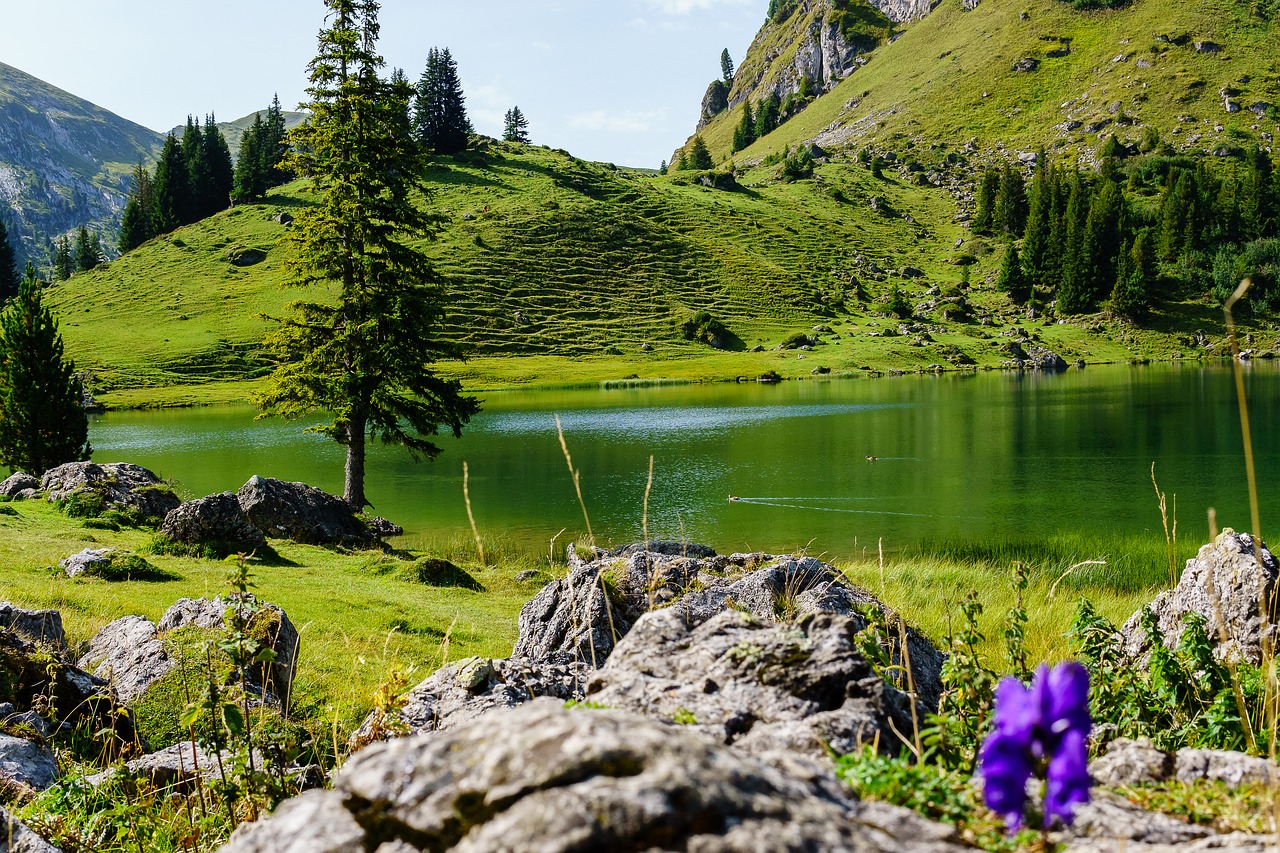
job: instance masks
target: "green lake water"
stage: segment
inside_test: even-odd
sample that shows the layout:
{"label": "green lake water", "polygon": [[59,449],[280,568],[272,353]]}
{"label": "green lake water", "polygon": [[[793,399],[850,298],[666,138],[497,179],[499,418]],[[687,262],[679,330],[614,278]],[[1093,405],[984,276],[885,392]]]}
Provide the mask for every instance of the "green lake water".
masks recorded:
{"label": "green lake water", "polygon": [[[894,550],[928,540],[1026,539],[1063,534],[1164,537],[1149,471],[1154,461],[1161,488],[1176,496],[1181,540],[1208,536],[1207,508],[1216,507],[1219,525],[1250,529],[1240,426],[1230,365],[1103,366],[1059,374],[978,373],[809,382],[718,384],[626,389],[486,393],[483,410],[460,440],[440,439],[445,452],[434,462],[413,463],[402,450],[371,448],[367,490],[376,512],[405,526],[409,545],[470,533],[463,496],[462,464],[469,463],[471,504],[482,535],[541,550],[563,528],[560,546],[586,531],[556,430],[559,414],[597,541],[617,544],[641,538],[650,456],[654,471],[648,511],[649,536],[701,542],[722,550],[787,551],[802,547],[840,557],[884,545]],[[176,481],[185,498],[237,488],[252,474],[307,482],[333,492],[341,492],[342,449],[294,423],[255,420],[246,406],[106,414],[94,418],[90,434],[96,461],[134,461]],[[1247,380],[1265,526],[1280,507],[1280,446],[1272,431],[1280,416],[1280,365],[1265,361],[1247,366]]]}

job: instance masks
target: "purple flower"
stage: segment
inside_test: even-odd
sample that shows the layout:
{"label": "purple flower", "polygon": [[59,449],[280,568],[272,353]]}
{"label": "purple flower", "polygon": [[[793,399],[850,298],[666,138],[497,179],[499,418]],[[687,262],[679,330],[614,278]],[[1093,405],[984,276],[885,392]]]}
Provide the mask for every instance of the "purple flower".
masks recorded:
{"label": "purple flower", "polygon": [[1043,665],[1039,667],[1029,688],[1010,676],[1001,681],[996,690],[993,728],[983,745],[980,756],[986,804],[1013,828],[1021,826],[1027,801],[1026,782],[1034,776],[1046,779],[1045,804],[1046,827],[1056,820],[1069,824],[1074,817],[1074,806],[1090,799],[1086,740],[1092,725],[1088,707],[1088,672],[1078,663],[1068,662],[1051,669]]}

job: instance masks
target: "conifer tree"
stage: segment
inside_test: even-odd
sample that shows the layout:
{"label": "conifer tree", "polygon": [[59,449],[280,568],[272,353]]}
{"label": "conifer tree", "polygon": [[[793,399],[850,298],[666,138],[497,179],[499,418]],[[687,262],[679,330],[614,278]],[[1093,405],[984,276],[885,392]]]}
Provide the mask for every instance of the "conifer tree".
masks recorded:
{"label": "conifer tree", "polygon": [[1131,243],[1126,243],[1120,255],[1117,267],[1117,276],[1108,304],[1109,309],[1117,315],[1133,321],[1141,320],[1149,313],[1154,274],[1154,257],[1150,246],[1151,238],[1149,229],[1141,229]]}
{"label": "conifer tree", "polygon": [[528,125],[527,120],[518,106],[514,106],[504,115],[504,141],[527,144],[531,141],[527,131]]}
{"label": "conifer tree", "polygon": [[253,124],[243,133],[233,176],[232,198],[238,203],[251,202],[262,198],[270,185],[267,164],[270,158],[268,129],[260,113],[255,115]]}
{"label": "conifer tree", "polygon": [[734,63],[727,48],[722,51],[720,59],[723,81],[726,87],[731,87],[733,83],[735,71]]}
{"label": "conifer tree", "polygon": [[1073,178],[1065,216],[1066,239],[1062,254],[1062,268],[1058,293],[1058,310],[1064,314],[1079,314],[1088,310],[1092,296],[1092,265],[1084,250],[1091,191],[1078,172]]}
{"label": "conifer tree", "polygon": [[1272,164],[1269,155],[1254,145],[1246,155],[1248,171],[1241,193],[1242,218],[1246,236],[1252,240],[1276,234],[1277,204],[1273,194],[1274,188]]}
{"label": "conifer tree", "polygon": [[684,167],[691,170],[710,170],[714,165],[709,150],[700,135],[696,135],[684,160]]}
{"label": "conifer tree", "polygon": [[182,139],[182,155],[187,174],[187,193],[179,200],[180,224],[191,224],[215,212],[211,170],[205,156],[204,135],[198,120],[189,115]]}
{"label": "conifer tree", "polygon": [[231,194],[234,187],[234,169],[228,144],[213,115],[206,116],[202,141],[203,157],[208,169],[208,182],[205,194],[208,206],[204,215],[207,216],[227,208],[231,202]]}
{"label": "conifer tree", "polygon": [[1024,276],[1030,285],[1049,286],[1053,284],[1056,273],[1050,237],[1054,218],[1051,173],[1042,156],[1032,180],[1029,196],[1028,216],[1025,226],[1025,234],[1021,254],[1021,263]]}
{"label": "conifer tree", "polygon": [[1110,293],[1117,278],[1117,260],[1123,249],[1123,235],[1126,229],[1127,219],[1124,199],[1118,184],[1108,180],[1103,180],[1100,187],[1092,196],[1082,245],[1080,262],[1086,288],[1086,304],[1090,309]]}
{"label": "conifer tree", "polygon": [[1010,235],[1017,236],[1022,234],[1027,216],[1027,199],[1022,175],[1007,163],[1001,170],[993,216],[992,229]]}
{"label": "conifer tree", "polygon": [[269,165],[267,172],[267,180],[270,186],[277,186],[292,180],[292,176],[282,164],[288,151],[288,138],[285,119],[277,94],[273,94],[272,102],[267,111],[265,135],[262,157]]}
{"label": "conifer tree", "polygon": [[1023,272],[1023,266],[1015,241],[1009,240],[996,282],[996,287],[1003,292],[1007,293],[1015,303],[1024,304],[1029,300],[1032,294],[1032,286]]}
{"label": "conifer tree", "polygon": [[78,232],[74,250],[74,262],[76,270],[80,272],[86,272],[92,270],[102,263],[102,253],[100,241],[97,235],[88,231],[87,227],[82,225]]}
{"label": "conifer tree", "polygon": [[166,139],[153,176],[152,191],[154,201],[151,213],[151,225],[153,234],[165,234],[184,224],[185,200],[190,196],[190,185],[181,146],[171,133]]}
{"label": "conifer tree", "polygon": [[384,60],[376,53],[379,4],[374,0],[325,0],[327,26],[319,34],[318,53],[309,66],[310,121],[296,130],[287,165],[316,189],[320,202],[299,212],[288,236],[296,259],[291,266],[294,284],[329,283],[338,289],[334,302],[295,302],[266,343],[280,361],[267,390],[257,399],[267,414],[295,417],[315,411],[328,412],[332,420],[314,429],[346,447],[344,499],[358,511],[368,505],[364,488],[367,439],[405,446],[413,456],[435,457],[441,449],[428,439],[443,427],[457,436],[479,406],[474,398],[462,396],[460,382],[440,378],[429,366],[438,358],[457,355],[457,348],[439,337],[446,299],[440,277],[412,242],[432,234],[438,220],[422,212],[412,196],[424,190],[419,146],[404,130],[412,91],[407,85],[391,86],[378,76]]}
{"label": "conifer tree", "polygon": [[133,183],[129,197],[123,212],[121,227],[117,242],[121,253],[130,251],[155,236],[151,229],[151,218],[150,213],[153,203],[152,180],[149,171],[140,160],[134,170]]}
{"label": "conifer tree", "polygon": [[778,127],[781,119],[781,102],[776,92],[770,94],[759,106],[756,115],[755,136],[757,140],[766,136]]}
{"label": "conifer tree", "polygon": [[75,271],[75,261],[70,240],[65,234],[55,240],[53,258],[53,276],[56,281],[63,281],[68,280]]}
{"label": "conifer tree", "polygon": [[991,230],[995,221],[995,214],[1000,185],[1000,171],[990,168],[984,172],[977,191],[974,217],[972,223],[974,232],[985,233]]}
{"label": "conifer tree", "polygon": [[92,452],[87,439],[87,418],[83,406],[83,393],[72,362],[64,357],[63,345],[55,317],[42,305],[41,288],[32,265],[28,265],[16,297],[10,300],[0,314],[0,464],[37,476],[60,464],[87,460]]}
{"label": "conifer tree", "polygon": [[755,119],[750,102],[746,100],[743,105],[743,116],[734,132],[732,150],[735,153],[746,148],[756,141],[755,130]]}
{"label": "conifer tree", "polygon": [[3,218],[0,218],[0,307],[16,295],[20,284],[17,270],[16,255],[10,242]]}
{"label": "conifer tree", "polygon": [[1172,187],[1164,193],[1159,214],[1160,231],[1159,238],[1159,254],[1166,261],[1176,261],[1189,247],[1189,236],[1194,231],[1196,180],[1193,171],[1181,170],[1175,175],[1171,170]]}
{"label": "conifer tree", "polygon": [[455,154],[465,149],[471,126],[465,110],[465,102],[456,64],[449,49],[430,48],[427,65],[416,89],[414,101],[414,127],[420,143],[426,151],[436,154]]}

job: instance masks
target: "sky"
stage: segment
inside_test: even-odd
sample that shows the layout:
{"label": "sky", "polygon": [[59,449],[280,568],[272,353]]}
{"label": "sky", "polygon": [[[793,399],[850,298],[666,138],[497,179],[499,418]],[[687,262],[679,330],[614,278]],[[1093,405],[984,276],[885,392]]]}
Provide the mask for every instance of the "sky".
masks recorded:
{"label": "sky", "polygon": [[[390,68],[403,68],[412,81],[421,76],[430,47],[449,47],[457,63],[472,123],[479,132],[500,137],[506,110],[517,104],[528,120],[532,142],[565,149],[584,159],[655,168],[694,132],[705,87],[719,76],[722,48],[739,60],[766,17],[766,0],[382,0],[380,50]],[[313,55],[326,10],[322,0],[45,0],[6,2],[0,34],[0,60],[150,129],[163,132],[184,123],[188,114],[232,120],[266,107],[275,92],[287,110],[305,100],[305,68]]]}

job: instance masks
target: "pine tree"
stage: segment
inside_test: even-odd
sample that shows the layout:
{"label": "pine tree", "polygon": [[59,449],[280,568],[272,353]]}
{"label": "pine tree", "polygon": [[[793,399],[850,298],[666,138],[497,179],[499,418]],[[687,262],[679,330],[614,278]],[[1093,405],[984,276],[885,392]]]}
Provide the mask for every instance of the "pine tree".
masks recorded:
{"label": "pine tree", "polygon": [[0,218],[0,306],[3,306],[6,302],[17,294],[20,283],[17,268],[16,255],[10,242],[3,218]]}
{"label": "pine tree", "polygon": [[1123,249],[1127,218],[1124,198],[1118,184],[1105,179],[1099,188],[1092,196],[1081,251],[1081,267],[1084,277],[1086,307],[1091,308],[1110,293],[1117,278],[1117,260]]}
{"label": "pine tree", "polygon": [[87,438],[88,421],[83,406],[83,393],[72,362],[64,357],[63,345],[56,320],[42,304],[41,289],[33,267],[29,264],[16,297],[10,300],[0,314],[0,464],[37,476],[60,464],[87,460],[92,453]]}
{"label": "pine tree", "polygon": [[78,232],[74,252],[74,262],[76,270],[80,272],[87,272],[97,267],[103,261],[100,241],[96,234],[89,232],[86,226],[81,226]]}
{"label": "pine tree", "polygon": [[182,150],[176,138],[171,133],[166,139],[154,173],[152,190],[154,202],[151,214],[153,234],[167,234],[183,224],[187,200],[190,195],[190,185]]}
{"label": "pine tree", "polygon": [[206,116],[202,142],[203,154],[208,170],[208,182],[206,190],[207,211],[206,216],[225,209],[231,204],[231,196],[234,186],[234,169],[228,143],[217,124],[213,113]]}
{"label": "pine tree", "polygon": [[1024,304],[1030,299],[1033,291],[1030,283],[1023,272],[1023,266],[1015,241],[1009,240],[996,282],[996,288],[1008,294],[1015,303]]}
{"label": "pine tree", "polygon": [[1117,276],[1110,298],[1108,307],[1116,315],[1135,321],[1142,319],[1149,313],[1153,274],[1154,258],[1150,248],[1150,230],[1142,229],[1131,244],[1126,244],[1120,255],[1117,267]]}
{"label": "pine tree", "polygon": [[454,154],[465,150],[470,126],[456,64],[449,49],[430,48],[427,64],[415,92],[413,126],[420,143],[426,151],[436,154]]}
{"label": "pine tree", "polygon": [[141,245],[154,236],[151,226],[150,212],[153,202],[152,179],[149,171],[140,160],[133,173],[133,183],[128,200],[124,209],[118,241],[119,251],[124,254]]}
{"label": "pine tree", "polygon": [[75,271],[75,261],[70,240],[65,234],[55,240],[53,256],[53,278],[58,281],[64,281],[70,278]]}
{"label": "pine tree", "polygon": [[1051,286],[1056,276],[1056,270],[1053,265],[1053,254],[1050,239],[1054,216],[1053,205],[1053,190],[1050,171],[1041,157],[1032,181],[1029,196],[1029,209],[1021,255],[1022,271],[1029,285]]}
{"label": "pine tree", "polygon": [[1242,188],[1242,219],[1246,236],[1252,241],[1275,233],[1277,216],[1276,201],[1273,195],[1273,170],[1270,156],[1255,145],[1251,148],[1246,157],[1248,172]]}
{"label": "pine tree", "polygon": [[205,156],[204,135],[198,120],[189,115],[182,140],[182,155],[187,174],[188,191],[179,203],[181,224],[189,224],[198,221],[215,212],[214,204],[215,200],[212,182],[212,173]]}
{"label": "pine tree", "polygon": [[744,149],[756,141],[755,130],[755,119],[750,102],[746,101],[743,106],[743,116],[734,132],[732,149],[733,153]]}
{"label": "pine tree", "polygon": [[1015,236],[1022,234],[1027,216],[1027,198],[1022,175],[1007,163],[1001,170],[993,215],[992,228],[996,231]]}
{"label": "pine tree", "polygon": [[1089,309],[1092,297],[1092,260],[1085,255],[1084,249],[1087,230],[1091,190],[1078,172],[1073,179],[1065,216],[1066,239],[1062,254],[1062,269],[1058,293],[1058,310],[1064,314],[1079,314]]}
{"label": "pine tree", "polygon": [[265,413],[293,417],[316,411],[328,412],[333,420],[315,429],[346,448],[344,499],[357,510],[369,505],[364,490],[366,442],[371,438],[406,447],[413,456],[435,457],[441,449],[427,439],[444,427],[457,436],[478,408],[477,400],[462,395],[459,381],[439,378],[429,366],[437,358],[457,355],[457,347],[438,338],[446,303],[441,278],[411,242],[429,236],[438,222],[415,205],[415,194],[424,190],[419,146],[404,132],[412,90],[404,85],[392,87],[378,76],[384,60],[376,53],[378,3],[374,0],[325,0],[328,27],[319,34],[318,54],[309,66],[310,121],[294,132],[295,147],[286,164],[313,185],[320,198],[316,206],[299,211],[288,239],[296,259],[291,267],[296,285],[325,282],[337,288],[334,302],[296,302],[266,343],[280,361],[268,388],[258,399]]}
{"label": "pine tree", "polygon": [[272,102],[267,111],[265,135],[262,156],[268,165],[266,178],[270,186],[277,186],[292,180],[292,175],[282,165],[288,151],[288,138],[285,119],[277,94],[273,94]]}
{"label": "pine tree", "polygon": [[757,140],[766,136],[778,127],[781,119],[781,101],[776,93],[771,93],[759,106],[756,115],[755,136]]}
{"label": "pine tree", "polygon": [[972,225],[974,231],[980,233],[987,233],[992,229],[995,222],[995,214],[1000,185],[1000,171],[990,168],[983,173],[976,196],[976,202]]}
{"label": "pine tree", "polygon": [[733,83],[735,71],[734,63],[727,48],[722,51],[720,59],[722,75],[723,81],[726,87],[731,87]]}
{"label": "pine tree", "polygon": [[245,203],[258,200],[263,197],[270,185],[267,165],[270,161],[268,129],[260,113],[255,115],[254,122],[243,134],[234,172],[232,196],[236,203]]}
{"label": "pine tree", "polygon": [[710,170],[714,165],[709,150],[700,135],[695,135],[693,142],[684,160],[684,166],[689,170]]}
{"label": "pine tree", "polygon": [[528,125],[527,120],[518,106],[514,106],[504,115],[504,141],[527,144],[531,141],[527,131]]}
{"label": "pine tree", "polygon": [[1171,172],[1172,188],[1165,191],[1159,214],[1160,231],[1159,236],[1159,256],[1166,261],[1176,261],[1189,247],[1189,236],[1194,230],[1196,183],[1195,175],[1192,171],[1181,170],[1175,175]]}

